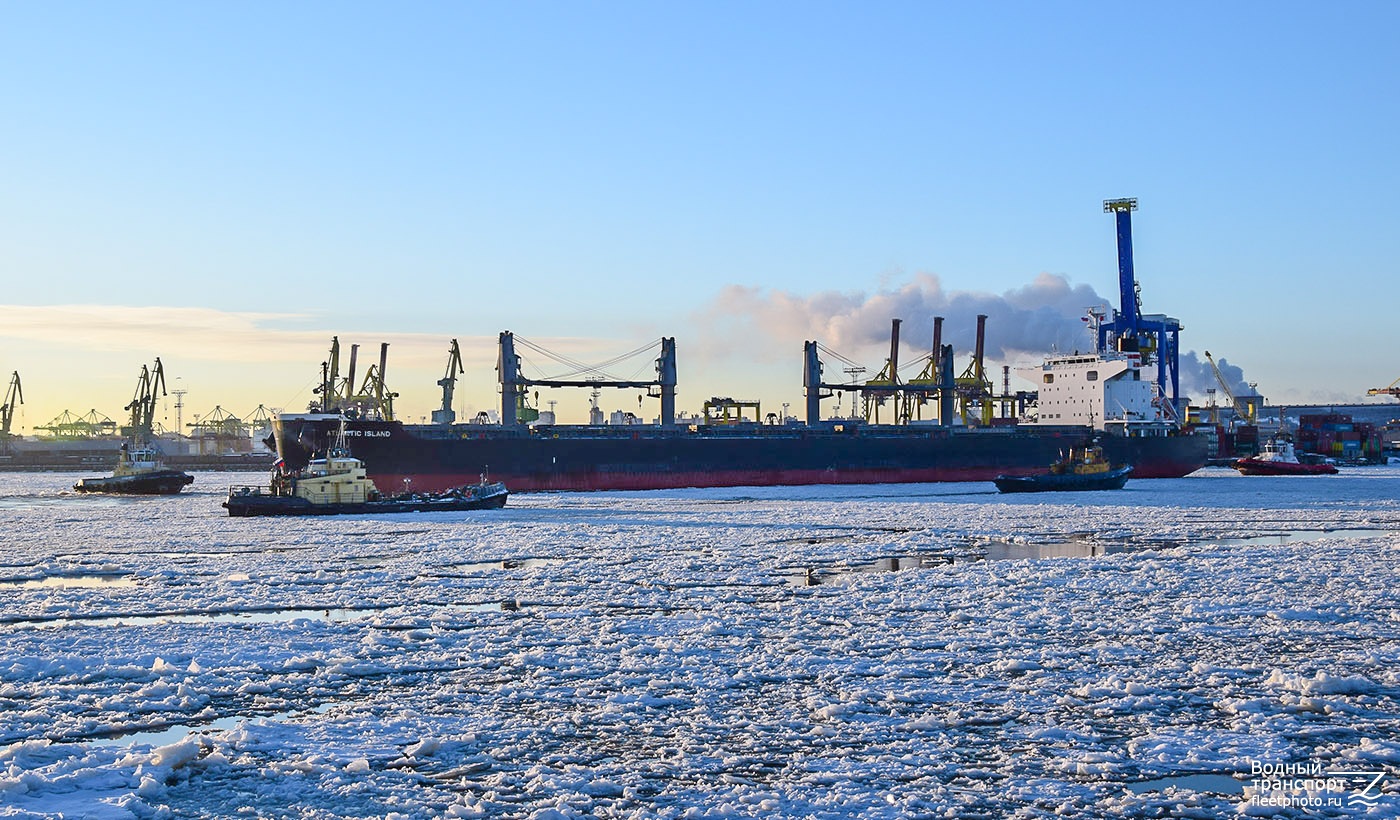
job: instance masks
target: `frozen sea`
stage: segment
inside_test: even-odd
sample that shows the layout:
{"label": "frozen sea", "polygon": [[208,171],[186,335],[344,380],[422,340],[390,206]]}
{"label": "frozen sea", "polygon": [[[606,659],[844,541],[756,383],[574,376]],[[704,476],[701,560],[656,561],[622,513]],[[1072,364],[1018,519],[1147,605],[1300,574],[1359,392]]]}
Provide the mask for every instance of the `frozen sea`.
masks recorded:
{"label": "frozen sea", "polygon": [[229,519],[219,505],[228,484],[261,481],[262,476],[201,473],[186,493],[170,498],[91,497],[66,492],[77,475],[0,473],[0,817],[572,818],[1400,816],[1400,466],[1349,469],[1335,477],[1265,478],[1209,468],[1185,479],[1131,481],[1122,492],[999,496],[989,483],[721,489],[515,496],[503,511],[283,520]]}

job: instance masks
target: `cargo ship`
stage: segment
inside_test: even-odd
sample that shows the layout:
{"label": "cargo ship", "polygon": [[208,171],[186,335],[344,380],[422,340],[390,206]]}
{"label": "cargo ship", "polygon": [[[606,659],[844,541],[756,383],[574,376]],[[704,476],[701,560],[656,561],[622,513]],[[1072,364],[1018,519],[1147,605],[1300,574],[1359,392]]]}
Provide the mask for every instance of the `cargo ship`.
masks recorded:
{"label": "cargo ship", "polygon": [[[772,423],[733,420],[725,400],[711,400],[724,412],[654,424],[543,424],[522,422],[522,388],[547,382],[522,380],[514,366],[503,367],[503,423],[457,422],[435,411],[436,424],[406,424],[387,416],[386,394],[372,372],[369,392],[350,397],[337,392],[331,371],[319,392],[331,398],[324,409],[280,414],[274,421],[274,443],[285,468],[296,470],[333,445],[339,435],[368,466],[374,483],[387,491],[438,491],[468,483],[485,471],[517,492],[670,489],[688,487],[989,481],[999,476],[1036,474],[1098,431],[1106,458],[1133,465],[1138,478],[1183,477],[1206,464],[1206,441],[1172,423],[1152,382],[1144,378],[1140,354],[1076,355],[1047,358],[1042,366],[1022,369],[1022,375],[1043,385],[1036,410],[1015,422],[988,423],[957,409],[959,385],[951,376],[952,347],[943,346],[942,377],[925,385],[866,383],[857,390],[899,402],[903,394],[933,395],[939,405],[939,424],[912,420],[887,425],[847,418],[806,423],[795,420]],[[812,418],[831,388],[853,386],[821,384],[814,343],[809,342],[808,397]],[[663,408],[673,397],[674,347],[664,344],[657,367]],[[501,333],[502,362],[514,362],[512,334]],[[338,359],[338,342],[333,342],[332,361]]]}
{"label": "cargo ship", "polygon": [[[319,402],[304,413],[284,413],[274,420],[275,447],[286,468],[296,470],[332,445],[340,430],[381,489],[438,491],[469,482],[484,471],[511,487],[512,492],[663,489],[693,487],[977,481],[1036,473],[1098,432],[1106,458],[1134,466],[1134,478],[1181,477],[1205,465],[1207,441],[1179,425],[1183,403],[1177,394],[1179,321],[1163,315],[1142,315],[1132,267],[1130,217],[1136,199],[1106,200],[1104,210],[1115,214],[1118,230],[1120,310],[1089,313],[1096,353],[1052,357],[1020,372],[1039,388],[1033,393],[993,396],[983,366],[985,316],[978,318],[976,350],[966,373],[953,377],[953,347],[941,344],[941,318],[934,317],[933,344],[923,375],[901,381],[898,366],[900,320],[894,319],[889,359],[879,377],[860,384],[826,383],[816,341],[804,343],[805,421],[783,418],[743,420],[744,402],[712,398],[703,417],[677,418],[675,339],[661,338],[654,379],[639,381],[586,378],[532,379],[522,373],[513,333],[501,332],[497,369],[501,395],[499,423],[456,423],[451,398],[461,360],[455,339],[451,344],[441,406],[428,425],[396,421],[385,379],[387,344],[355,393],[356,346],[351,349],[347,378],[340,378],[338,339],[322,369]],[[528,387],[639,388],[660,401],[660,414],[654,424],[544,425],[526,404]],[[863,418],[822,420],[820,402],[840,391],[853,391],[868,408]],[[933,403],[937,420],[924,422],[912,410]],[[879,423],[879,407],[894,407],[894,423]]]}
{"label": "cargo ship", "polygon": [[[916,427],[826,422],[815,425],[739,425],[693,429],[627,426],[544,425],[525,428],[464,424],[445,427],[359,419],[345,420],[347,437],[365,458],[377,486],[438,491],[469,482],[485,469],[516,492],[599,490],[642,490],[690,487],[986,481],[1001,475],[1032,475],[1086,438],[1087,428],[1063,426],[989,427]],[[1178,434],[1166,436],[1105,436],[1103,446],[1109,460],[1134,464],[1136,478],[1183,477],[1206,464],[1205,438]],[[276,433],[280,456],[289,464],[306,463],[344,419],[338,414],[285,414],[279,420]]]}

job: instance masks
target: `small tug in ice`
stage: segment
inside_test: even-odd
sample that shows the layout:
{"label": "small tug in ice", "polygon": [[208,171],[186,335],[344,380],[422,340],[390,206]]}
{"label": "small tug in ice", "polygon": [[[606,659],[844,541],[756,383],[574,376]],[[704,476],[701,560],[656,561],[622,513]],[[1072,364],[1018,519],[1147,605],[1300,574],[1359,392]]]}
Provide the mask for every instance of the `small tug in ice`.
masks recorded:
{"label": "small tug in ice", "polygon": [[1302,463],[1297,457],[1292,438],[1284,433],[1278,433],[1270,438],[1263,446],[1262,451],[1257,455],[1236,460],[1231,466],[1242,474],[1247,476],[1270,475],[1305,475],[1336,474],[1339,470],[1330,463]]}
{"label": "small tug in ice", "polygon": [[123,443],[119,461],[112,476],[79,479],[72,488],[78,492],[93,492],[150,495],[166,495],[179,493],[185,486],[193,482],[193,476],[178,470],[166,468],[160,460],[159,454],[155,449],[147,447],[133,450]]}
{"label": "small tug in ice", "polygon": [[1123,488],[1133,469],[1131,465],[1113,467],[1105,457],[1101,446],[1095,442],[1083,448],[1071,449],[1068,456],[1052,464],[1048,473],[1028,476],[999,476],[993,480],[999,491],[1004,493],[1050,491],[1085,490],[1114,490]]}
{"label": "small tug in ice", "polygon": [[488,482],[484,474],[480,483],[434,493],[406,493],[390,496],[383,495],[368,477],[363,462],[356,458],[342,444],[329,450],[325,458],[311,460],[301,471],[288,472],[281,463],[275,468],[269,488],[242,486],[230,487],[228,498],[223,504],[231,516],[366,514],[470,510],[500,508],[505,505],[508,495],[507,487],[501,482]]}
{"label": "small tug in ice", "polygon": [[164,368],[157,356],[153,368],[142,367],[135,396],[126,409],[131,410],[130,441],[122,445],[119,460],[112,476],[80,479],[72,488],[77,492],[88,492],[151,495],[167,495],[179,493],[183,487],[193,482],[193,476],[181,471],[167,468],[161,461],[159,451],[148,443],[153,439],[155,401],[157,388],[165,395]]}

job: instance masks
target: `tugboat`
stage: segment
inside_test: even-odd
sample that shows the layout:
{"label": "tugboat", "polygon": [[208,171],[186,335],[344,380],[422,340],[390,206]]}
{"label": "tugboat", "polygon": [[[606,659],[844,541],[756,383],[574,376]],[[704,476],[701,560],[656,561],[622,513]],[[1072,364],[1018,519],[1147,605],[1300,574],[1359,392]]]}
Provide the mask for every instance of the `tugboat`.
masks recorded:
{"label": "tugboat", "polygon": [[158,451],[148,446],[132,450],[125,442],[121,449],[119,461],[111,477],[81,478],[73,487],[74,491],[150,495],[166,495],[177,494],[194,480],[192,476],[181,471],[167,468],[162,464]]}
{"label": "tugboat", "polygon": [[74,491],[152,495],[174,495],[193,481],[193,476],[180,471],[166,468],[161,462],[159,452],[150,445],[154,430],[154,414],[158,389],[161,395],[165,394],[163,366],[158,356],[152,368],[142,367],[133,399],[126,409],[130,411],[129,442],[122,445],[120,458],[113,475],[109,477],[80,479],[73,487]]}
{"label": "tugboat", "polygon": [[1104,490],[1122,489],[1133,470],[1131,465],[1113,467],[1104,456],[1102,448],[1096,440],[1085,447],[1070,450],[1068,456],[1052,464],[1048,473],[1026,476],[1014,476],[1002,475],[995,478],[994,483],[1001,493],[1053,491]]}
{"label": "tugboat", "polygon": [[1302,463],[1297,456],[1291,436],[1280,432],[1271,437],[1263,446],[1262,452],[1254,456],[1237,459],[1231,466],[1243,475],[1251,476],[1266,475],[1272,476],[1283,475],[1309,475],[1336,474],[1339,470],[1333,465],[1325,462],[1315,463]]}
{"label": "tugboat", "polygon": [[275,467],[269,487],[232,486],[223,505],[231,516],[368,514],[471,510],[501,508],[507,503],[508,491],[502,482],[488,482],[484,474],[479,484],[459,487],[436,493],[407,493],[385,496],[368,477],[363,462],[353,457],[343,445],[329,449],[325,458],[311,460],[301,471],[288,472],[281,462]]}

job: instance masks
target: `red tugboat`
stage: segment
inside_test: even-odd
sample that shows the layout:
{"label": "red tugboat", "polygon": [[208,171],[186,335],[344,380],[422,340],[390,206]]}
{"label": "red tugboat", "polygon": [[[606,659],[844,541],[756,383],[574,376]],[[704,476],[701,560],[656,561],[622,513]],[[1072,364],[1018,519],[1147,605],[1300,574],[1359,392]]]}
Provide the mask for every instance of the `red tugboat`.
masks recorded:
{"label": "red tugboat", "polygon": [[1339,470],[1330,463],[1302,463],[1297,457],[1292,439],[1288,434],[1278,433],[1271,437],[1263,446],[1263,451],[1258,455],[1236,460],[1232,467],[1247,476],[1264,475],[1272,476],[1285,475],[1309,475],[1336,474]]}

